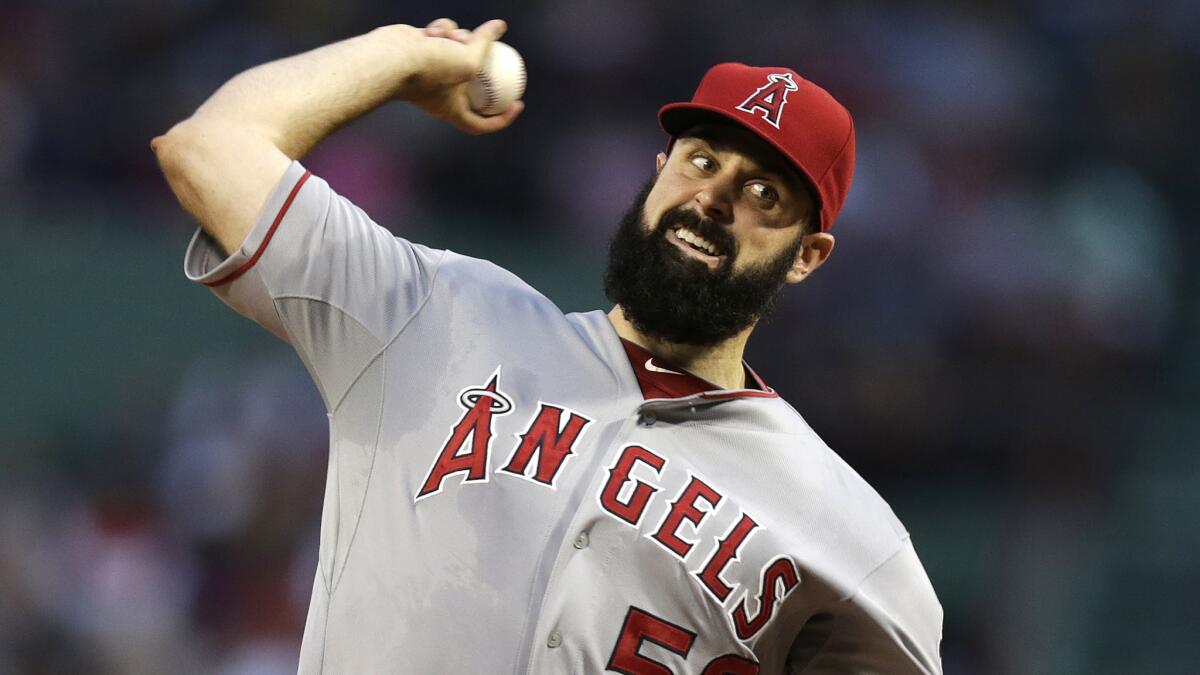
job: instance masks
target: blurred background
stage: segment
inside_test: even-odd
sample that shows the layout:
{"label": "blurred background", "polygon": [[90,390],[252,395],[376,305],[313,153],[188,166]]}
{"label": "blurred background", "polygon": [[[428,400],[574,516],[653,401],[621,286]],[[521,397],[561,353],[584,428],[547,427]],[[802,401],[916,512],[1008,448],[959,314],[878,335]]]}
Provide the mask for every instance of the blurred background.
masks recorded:
{"label": "blurred background", "polygon": [[1196,112],[1200,102],[1200,3],[1108,0],[766,2],[565,0],[488,6],[480,2],[141,0],[5,0],[0,6],[0,269],[6,327],[0,330],[0,673],[294,673],[315,563],[328,436],[321,401],[294,353],[182,276],[182,255],[194,225],[174,203],[148,149],[148,140],[188,115],[222,82],[246,67],[395,22],[422,24],[445,14],[471,26],[496,15],[511,21],[507,41],[523,52],[530,73],[526,112],[509,131],[471,139],[400,104],[383,109],[325,142],[305,163],[394,231],[421,242],[495,260],[571,311],[607,308],[600,282],[607,238],[665,143],[654,116],[661,103],[687,99],[707,66],[725,60],[792,65],[840,98],[856,114],[859,154],[854,188],[836,228],[837,252],[817,276],[786,294],[774,319],[755,336],[748,359],[891,504],[909,528],[946,611],[943,653],[948,675],[1078,673],[1122,675],[1196,673],[1200,648],[1200,275],[1189,261],[1200,253]]}

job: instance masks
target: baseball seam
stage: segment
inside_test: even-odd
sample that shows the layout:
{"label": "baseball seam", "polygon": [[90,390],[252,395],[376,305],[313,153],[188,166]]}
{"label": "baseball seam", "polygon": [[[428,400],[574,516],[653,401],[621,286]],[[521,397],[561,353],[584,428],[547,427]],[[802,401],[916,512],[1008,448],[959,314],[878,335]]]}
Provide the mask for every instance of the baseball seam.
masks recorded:
{"label": "baseball seam", "polygon": [[[477,79],[481,87],[486,100],[478,112],[484,115],[494,115],[503,112],[498,106],[500,102],[500,90],[493,78],[489,76],[486,68],[481,68],[477,73]],[[527,75],[523,60],[518,54],[517,61],[518,74],[514,89],[516,94],[515,98],[519,98],[525,87]]]}
{"label": "baseball seam", "polygon": [[478,77],[483,88],[486,98],[486,102],[481,111],[485,115],[495,114],[495,107],[498,101],[498,93],[491,78],[481,69],[479,72]]}

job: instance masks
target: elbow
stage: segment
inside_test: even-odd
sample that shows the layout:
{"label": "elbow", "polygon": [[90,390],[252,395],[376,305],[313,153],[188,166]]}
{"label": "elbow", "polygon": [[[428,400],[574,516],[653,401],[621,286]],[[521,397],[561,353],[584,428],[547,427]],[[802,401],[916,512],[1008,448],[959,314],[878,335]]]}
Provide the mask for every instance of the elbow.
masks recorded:
{"label": "elbow", "polygon": [[150,143],[150,147],[155,156],[162,171],[168,179],[178,176],[184,172],[189,163],[189,158],[195,154],[198,146],[188,122],[184,121],[176,125],[167,132],[152,139]]}
{"label": "elbow", "polygon": [[176,125],[167,132],[151,140],[150,144],[166,183],[176,198],[185,209],[203,223],[205,210],[203,195],[203,187],[212,174],[211,159],[203,141],[203,132],[187,120]]}
{"label": "elbow", "polygon": [[167,146],[173,144],[173,139],[168,139],[169,132],[159,135],[150,140],[150,149],[161,163],[167,153]]}

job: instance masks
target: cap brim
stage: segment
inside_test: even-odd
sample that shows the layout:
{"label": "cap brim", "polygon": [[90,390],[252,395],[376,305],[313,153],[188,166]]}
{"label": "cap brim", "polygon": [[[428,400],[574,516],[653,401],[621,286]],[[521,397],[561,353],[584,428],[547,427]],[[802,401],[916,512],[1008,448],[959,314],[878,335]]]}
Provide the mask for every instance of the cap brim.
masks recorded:
{"label": "cap brim", "polygon": [[693,126],[714,121],[714,117],[721,118],[715,121],[723,121],[732,122],[744,127],[746,126],[722,109],[717,107],[686,102],[665,105],[660,109],[658,114],[660,125],[670,136],[677,136]]}

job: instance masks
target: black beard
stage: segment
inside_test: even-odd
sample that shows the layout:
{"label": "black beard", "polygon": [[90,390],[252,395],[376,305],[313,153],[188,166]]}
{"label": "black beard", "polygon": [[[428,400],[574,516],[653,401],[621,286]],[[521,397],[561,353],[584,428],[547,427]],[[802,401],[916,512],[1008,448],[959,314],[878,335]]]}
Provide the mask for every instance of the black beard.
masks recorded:
{"label": "black beard", "polygon": [[[674,343],[698,346],[712,346],[727,340],[768,315],[802,244],[802,238],[773,260],[734,275],[732,269],[738,253],[737,242],[723,227],[691,210],[676,208],[665,213],[655,228],[647,233],[644,223],[644,204],[653,185],[652,179],[641,191],[632,206],[623,216],[610,245],[605,287],[607,297],[622,307],[625,316],[637,330],[649,336]],[[665,238],[667,232],[683,225],[708,240],[725,256],[717,270],[712,270],[701,260],[688,257]]]}

